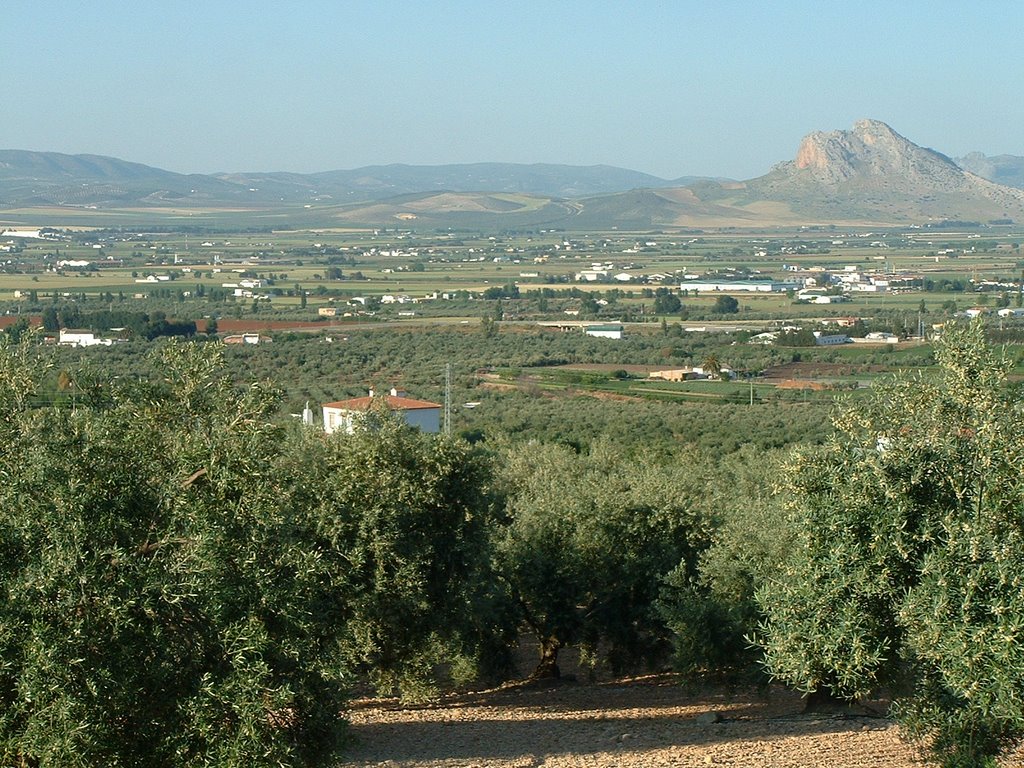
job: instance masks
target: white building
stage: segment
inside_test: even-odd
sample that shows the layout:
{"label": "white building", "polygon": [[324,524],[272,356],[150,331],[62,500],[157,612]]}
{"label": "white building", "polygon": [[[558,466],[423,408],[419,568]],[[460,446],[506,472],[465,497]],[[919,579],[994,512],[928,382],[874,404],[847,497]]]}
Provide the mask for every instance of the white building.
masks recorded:
{"label": "white building", "polygon": [[624,325],[615,323],[590,325],[584,327],[584,333],[589,336],[600,338],[622,339],[624,335]]}
{"label": "white building", "polygon": [[353,433],[358,425],[366,422],[367,415],[378,407],[401,415],[406,424],[426,432],[436,433],[440,431],[440,404],[411,398],[403,391],[393,387],[388,394],[379,395],[370,390],[368,396],[329,403],[322,405],[324,430],[328,434],[336,432]]}
{"label": "white building", "polygon": [[815,340],[815,344],[821,346],[828,346],[852,343],[853,341],[849,336],[836,334],[832,335],[825,335],[818,331],[814,331]]}
{"label": "white building", "polygon": [[98,345],[111,346],[113,343],[113,339],[97,338],[93,332],[81,330],[69,330],[63,328],[59,330],[58,345],[86,347]]}
{"label": "white building", "polygon": [[257,344],[269,342],[271,339],[266,336],[262,336],[257,332],[251,332],[224,336],[222,342],[226,344]]}

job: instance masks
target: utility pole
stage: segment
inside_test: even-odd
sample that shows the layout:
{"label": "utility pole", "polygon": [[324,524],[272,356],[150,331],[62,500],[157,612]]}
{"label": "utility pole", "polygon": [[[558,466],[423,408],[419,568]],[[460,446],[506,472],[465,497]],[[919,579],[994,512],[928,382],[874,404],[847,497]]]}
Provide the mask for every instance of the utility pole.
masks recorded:
{"label": "utility pole", "polygon": [[451,367],[449,361],[445,368],[445,387],[444,410],[444,422],[443,427],[445,435],[450,435],[451,431]]}

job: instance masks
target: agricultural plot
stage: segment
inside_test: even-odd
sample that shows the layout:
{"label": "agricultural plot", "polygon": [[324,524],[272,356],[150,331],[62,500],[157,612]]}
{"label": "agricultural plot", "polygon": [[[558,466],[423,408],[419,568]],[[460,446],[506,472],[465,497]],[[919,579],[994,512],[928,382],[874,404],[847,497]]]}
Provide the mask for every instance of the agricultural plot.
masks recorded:
{"label": "agricultural plot", "polygon": [[[612,361],[607,375],[547,368],[542,354],[510,381],[521,389],[554,393],[587,390],[613,397],[702,402],[823,401],[854,394],[888,372],[927,363],[908,343],[847,345],[832,348],[756,346],[749,340],[760,333],[807,327],[838,334],[855,320],[862,334],[873,329],[903,339],[930,333],[965,310],[987,311],[1011,339],[1020,320],[995,317],[997,308],[1021,304],[1021,233],[1005,227],[959,231],[850,231],[801,229],[766,232],[574,232],[539,230],[499,233],[321,228],[275,229],[272,225],[227,230],[210,221],[174,222],[165,216],[142,223],[121,220],[131,212],[112,213],[101,229],[83,225],[80,211],[41,231],[42,237],[0,236],[6,257],[0,275],[0,307],[8,314],[39,318],[48,307],[74,308],[79,319],[98,312],[153,312],[194,322],[200,331],[217,322],[221,332],[343,334],[357,328],[398,329],[412,333],[459,331],[472,337],[501,333],[530,344],[540,332],[578,334],[586,323],[622,322],[627,341],[606,340],[600,352],[590,346],[578,363]],[[799,292],[729,292],[737,311],[723,314],[719,301],[727,292],[686,288],[693,280],[795,280],[846,300],[841,303],[802,302]],[[733,380],[672,382],[646,378],[651,369],[699,365],[710,348],[737,375]],[[798,361],[828,364],[845,373],[772,377],[767,370]],[[870,275],[884,290],[828,290],[827,275]],[[469,363],[472,367],[495,366],[498,376],[509,376],[508,361],[497,358]],[[629,365],[645,365],[644,371],[611,376]]]}

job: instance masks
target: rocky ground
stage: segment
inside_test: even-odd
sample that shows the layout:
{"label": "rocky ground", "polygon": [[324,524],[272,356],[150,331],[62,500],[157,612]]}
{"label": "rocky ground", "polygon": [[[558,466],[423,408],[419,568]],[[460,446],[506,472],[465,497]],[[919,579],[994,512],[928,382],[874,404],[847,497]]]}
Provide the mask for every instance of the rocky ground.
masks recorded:
{"label": "rocky ground", "polygon": [[673,766],[743,766],[747,768],[868,768],[901,768],[924,765],[914,748],[901,740],[896,726],[888,719],[868,714],[851,715],[803,714],[800,697],[779,688],[766,691],[692,691],[668,675],[589,684],[512,685],[487,692],[453,695],[431,705],[409,707],[392,700],[368,699],[355,701],[349,713],[354,744],[345,755],[344,765],[356,768],[492,768],[617,768]]}

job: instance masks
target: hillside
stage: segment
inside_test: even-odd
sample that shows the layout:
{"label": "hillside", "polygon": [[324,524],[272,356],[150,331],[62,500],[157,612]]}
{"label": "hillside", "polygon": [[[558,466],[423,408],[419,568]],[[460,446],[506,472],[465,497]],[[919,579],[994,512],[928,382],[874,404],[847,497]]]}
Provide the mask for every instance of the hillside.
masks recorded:
{"label": "hillside", "polygon": [[182,174],[104,156],[4,150],[0,152],[0,205],[7,207],[50,205],[92,205],[104,207],[166,204],[216,206],[287,204],[346,204],[387,199],[402,195],[437,192],[522,194],[558,198],[573,198],[606,194],[642,187],[671,187],[697,181],[697,177],[669,180],[639,172],[605,165],[590,166],[496,163],[427,166],[389,165],[307,174],[279,172],[262,173]]}
{"label": "hillside", "polygon": [[36,223],[53,215],[53,208],[78,208],[78,221],[102,222],[106,211],[130,211],[133,221],[190,215],[193,224],[238,222],[298,226],[412,227],[487,230],[551,227],[575,229],[686,227],[753,227],[822,224],[907,225],[943,221],[1024,222],[1024,190],[995,181],[1024,185],[1024,157],[971,155],[957,163],[937,151],[918,146],[878,120],[859,120],[851,130],[816,131],[804,137],[793,160],[779,163],[766,175],[743,182],[705,178],[668,180],[612,166],[486,163],[427,166],[390,165],[308,174],[288,173],[180,174],[108,157],[0,150],[0,208],[18,212],[11,223]]}
{"label": "hillside", "polygon": [[990,181],[1007,186],[1024,189],[1024,157],[1012,155],[987,156],[979,152],[974,152],[956,160],[961,168]]}
{"label": "hillside", "polygon": [[156,204],[189,199],[195,202],[226,201],[235,191],[232,186],[209,176],[179,174],[137,163],[96,155],[71,155],[49,152],[33,152],[18,150],[0,150],[0,207],[57,205],[78,206],[91,205],[113,207],[121,205]]}

